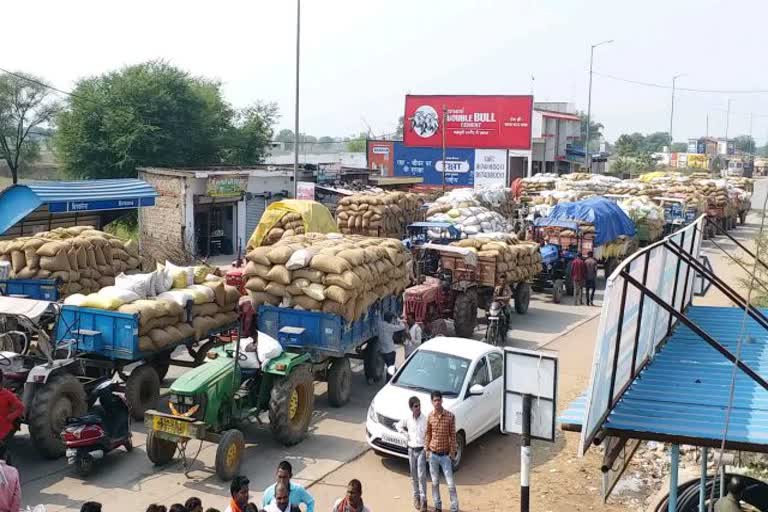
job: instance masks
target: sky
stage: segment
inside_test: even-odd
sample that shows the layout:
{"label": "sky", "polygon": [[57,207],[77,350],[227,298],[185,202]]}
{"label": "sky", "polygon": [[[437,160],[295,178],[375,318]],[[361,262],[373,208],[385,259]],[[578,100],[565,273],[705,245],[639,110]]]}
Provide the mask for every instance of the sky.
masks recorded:
{"label": "sky", "polygon": [[[672,76],[681,74],[676,86],[710,90],[766,90],[760,94],[676,92],[673,138],[680,140],[705,135],[708,116],[710,136],[725,136],[728,99],[732,99],[728,136],[749,133],[752,113],[752,133],[761,144],[768,136],[768,66],[764,66],[762,50],[768,46],[768,1],[668,0],[664,1],[482,0],[303,0],[301,7],[301,62],[300,131],[317,136],[347,136],[370,130],[375,136],[393,132],[404,107],[404,94],[534,94],[536,101],[566,101],[585,111],[587,107],[590,45],[613,38],[614,42],[595,49],[592,117],[605,125],[604,135],[610,142],[625,132],[669,131]],[[281,114],[278,128],[293,128],[295,83],[296,0],[204,1],[191,0],[43,1],[4,4],[2,68],[33,73],[68,91],[78,79],[159,57],[194,74],[221,80],[227,101],[242,107],[257,100],[278,102]],[[609,78],[603,75],[663,85],[649,88]]]}

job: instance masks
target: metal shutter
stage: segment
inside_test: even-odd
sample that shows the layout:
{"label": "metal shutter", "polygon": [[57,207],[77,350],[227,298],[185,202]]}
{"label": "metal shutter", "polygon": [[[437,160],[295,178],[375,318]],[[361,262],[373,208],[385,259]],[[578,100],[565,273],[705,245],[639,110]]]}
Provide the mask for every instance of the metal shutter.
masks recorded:
{"label": "metal shutter", "polygon": [[264,196],[255,196],[246,201],[246,244],[252,235],[258,225],[266,207],[266,202]]}

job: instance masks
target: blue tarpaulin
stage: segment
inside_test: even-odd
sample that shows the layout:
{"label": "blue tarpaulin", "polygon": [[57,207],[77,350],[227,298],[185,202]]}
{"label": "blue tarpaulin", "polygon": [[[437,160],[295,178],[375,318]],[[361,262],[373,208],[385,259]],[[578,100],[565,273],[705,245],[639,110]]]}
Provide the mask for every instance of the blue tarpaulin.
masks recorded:
{"label": "blue tarpaulin", "polygon": [[623,235],[630,236],[635,236],[635,227],[633,222],[617,204],[604,198],[597,197],[581,201],[560,203],[553,208],[548,218],[554,220],[584,221],[595,225],[595,245],[602,245],[614,240]]}

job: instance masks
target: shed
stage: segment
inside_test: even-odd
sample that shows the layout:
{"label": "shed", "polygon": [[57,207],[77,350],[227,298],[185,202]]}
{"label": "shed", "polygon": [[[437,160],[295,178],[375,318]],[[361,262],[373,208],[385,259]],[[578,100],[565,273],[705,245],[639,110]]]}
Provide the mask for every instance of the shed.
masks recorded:
{"label": "shed", "polygon": [[91,225],[99,229],[127,213],[127,211],[154,205],[157,192],[148,182],[138,179],[106,179],[102,180],[60,181],[37,182],[14,185],[0,192],[0,211],[4,213],[0,218],[0,238],[12,238],[29,235],[59,227],[65,227],[79,225]]}

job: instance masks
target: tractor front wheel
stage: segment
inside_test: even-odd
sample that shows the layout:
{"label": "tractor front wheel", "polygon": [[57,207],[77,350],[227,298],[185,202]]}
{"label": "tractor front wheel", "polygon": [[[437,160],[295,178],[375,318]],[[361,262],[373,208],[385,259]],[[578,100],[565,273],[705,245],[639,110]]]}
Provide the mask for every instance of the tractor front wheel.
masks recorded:
{"label": "tractor front wheel", "polygon": [[231,481],[239,472],[245,447],[243,433],[236,429],[230,429],[223,432],[218,444],[215,459],[215,470],[218,477],[223,481]]}
{"label": "tractor front wheel", "polygon": [[474,290],[469,290],[458,295],[455,301],[454,308],[454,330],[457,337],[469,338],[473,335],[477,322],[477,315],[478,301],[477,296]]}
{"label": "tractor front wheel", "polygon": [[344,357],[342,358],[334,358],[331,363],[327,374],[328,394],[330,405],[334,407],[341,407],[349,401],[351,396],[352,376],[352,372],[349,358]]}
{"label": "tractor front wheel", "polygon": [[146,451],[149,459],[154,465],[162,466],[170,463],[173,459],[177,449],[177,443],[158,437],[154,430],[150,430],[147,437]]}
{"label": "tractor front wheel", "polygon": [[313,375],[308,365],[299,365],[293,369],[288,376],[276,378],[271,391],[269,410],[270,427],[274,438],[286,446],[292,446],[302,441],[306,436],[314,407],[314,384]]}
{"label": "tractor front wheel", "polygon": [[529,283],[522,282],[517,284],[514,291],[514,305],[515,311],[519,314],[526,314],[529,307],[531,291]]}
{"label": "tractor front wheel", "polygon": [[137,420],[143,420],[145,411],[154,407],[159,399],[160,389],[160,377],[154,367],[149,364],[143,364],[133,370],[127,379],[125,395],[130,407],[132,416]]}

